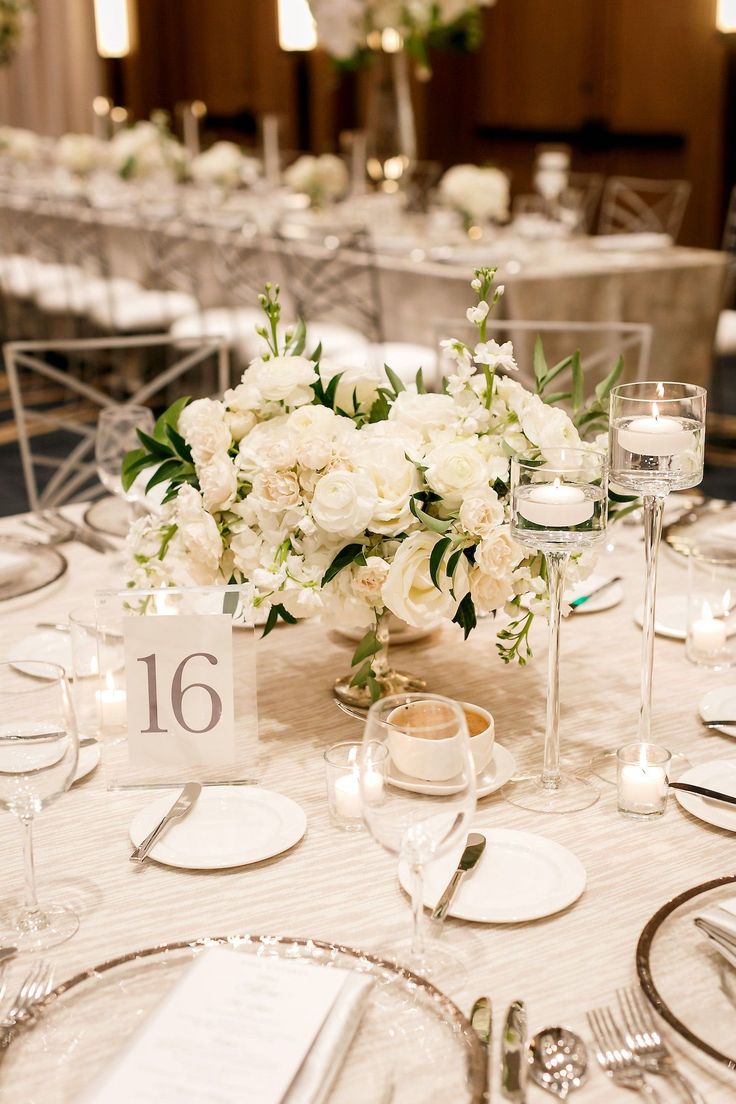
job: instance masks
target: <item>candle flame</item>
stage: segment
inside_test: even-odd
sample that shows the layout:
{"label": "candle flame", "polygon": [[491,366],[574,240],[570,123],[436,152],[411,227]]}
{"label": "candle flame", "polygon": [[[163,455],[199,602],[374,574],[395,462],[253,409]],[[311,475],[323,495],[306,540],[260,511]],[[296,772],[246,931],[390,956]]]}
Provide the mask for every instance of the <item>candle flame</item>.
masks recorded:
{"label": "candle flame", "polygon": [[108,691],[113,692],[115,689],[115,685],[113,672],[109,670],[106,673],[106,686]]}
{"label": "candle flame", "polygon": [[657,383],[656,391],[657,397],[661,399],[664,398],[664,386],[662,382]]}
{"label": "candle flame", "polygon": [[645,771],[648,765],[646,750],[646,744],[642,743],[640,746],[639,759],[639,765],[642,771]]}
{"label": "candle flame", "polygon": [[707,621],[711,621],[714,619],[711,607],[709,603],[704,599],[702,609],[702,618]]}
{"label": "candle flame", "polygon": [[553,483],[553,487],[558,489],[561,485],[561,477],[558,476],[554,478]]}
{"label": "candle flame", "polygon": [[731,611],[731,606],[732,602],[730,589],[728,589],[724,592],[723,599],[723,611],[724,615],[728,616]]}
{"label": "candle flame", "polygon": [[652,416],[655,420],[655,421],[659,419],[659,411],[657,403],[652,403]]}

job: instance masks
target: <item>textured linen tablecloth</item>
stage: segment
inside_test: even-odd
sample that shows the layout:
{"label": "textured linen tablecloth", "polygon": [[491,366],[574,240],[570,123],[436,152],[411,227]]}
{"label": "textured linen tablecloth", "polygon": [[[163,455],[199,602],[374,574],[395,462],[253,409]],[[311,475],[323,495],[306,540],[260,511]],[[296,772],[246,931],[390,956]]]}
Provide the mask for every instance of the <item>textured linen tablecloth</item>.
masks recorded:
{"label": "textured linen tablecloth", "polygon": [[[397,881],[396,861],[363,832],[345,834],[329,823],[322,754],[334,741],[361,738],[361,727],[334,708],[329,686],[349,666],[350,645],[318,623],[279,628],[259,647],[260,739],[253,769],[264,785],[299,801],[308,816],[304,841],[280,858],[221,874],[186,872],[152,864],[130,864],[127,828],[135,812],[152,799],[146,792],[107,793],[100,769],[39,816],[35,833],[39,897],[69,899],[82,916],[78,934],[48,954],[60,979],[121,953],[165,941],[248,931],[320,938],[370,950],[409,934],[410,909]],[[513,808],[498,793],[478,802],[477,825],[530,830],[569,847],[587,867],[588,885],[580,900],[562,913],[536,922],[508,926],[476,925],[448,918],[441,939],[468,964],[468,984],[448,992],[467,1013],[478,994],[490,994],[494,1006],[496,1055],[506,1004],[517,997],[527,1000],[530,1030],[563,1023],[588,1036],[584,1011],[613,1001],[616,987],[636,983],[634,952],[643,925],[664,902],[685,889],[733,870],[733,836],[693,819],[672,800],[661,822],[636,823],[617,814],[615,787],[605,787],[597,805],[570,816],[545,816]],[[631,616],[642,595],[643,548],[638,527],[622,527],[601,570],[625,576],[625,600],[612,611],[571,617],[562,627],[562,754],[581,764],[598,749],[618,746],[636,737],[641,634]],[[453,625],[422,642],[395,650],[398,665],[423,673],[432,690],[486,706],[495,715],[498,740],[515,754],[518,763],[539,765],[545,706],[545,626],[534,628],[535,660],[525,668],[503,667],[496,655],[490,618],[464,643]],[[730,677],[697,669],[687,661],[682,642],[657,638],[654,690],[656,740],[698,762],[735,755],[727,738],[704,733],[695,713],[701,695]],[[0,622],[0,649],[3,655],[40,620],[63,620],[72,607],[91,598],[91,588],[117,585],[121,566],[78,545],[67,545],[70,570],[55,588],[4,614]],[[669,1036],[709,1104],[726,1104],[736,1099],[736,1076]],[[22,882],[20,833],[13,817],[0,815],[0,862],[3,906],[19,895]],[[659,596],[683,592],[687,582],[684,563],[662,549]],[[627,1097],[594,1067],[580,1101],[605,1104]],[[4,518],[0,533],[22,533],[18,518]],[[664,1100],[677,1101],[677,1093],[658,1078]],[[548,1098],[530,1085],[530,1103]],[[677,969],[696,972],[696,963],[680,961]],[[494,1059],[494,1099],[498,1099],[498,1073]]]}

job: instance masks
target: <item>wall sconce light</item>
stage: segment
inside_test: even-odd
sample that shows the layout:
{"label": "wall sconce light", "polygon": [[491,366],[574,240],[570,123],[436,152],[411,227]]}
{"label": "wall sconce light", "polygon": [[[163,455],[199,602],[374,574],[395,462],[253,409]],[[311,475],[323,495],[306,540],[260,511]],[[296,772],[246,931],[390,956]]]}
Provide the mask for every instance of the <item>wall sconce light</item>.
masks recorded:
{"label": "wall sconce light", "polygon": [[308,0],[278,0],[278,23],[279,45],[282,50],[291,52],[300,51],[310,51],[316,48],[317,42],[316,25],[309,6]]}
{"label": "wall sconce light", "polygon": [[717,0],[716,21],[716,26],[717,30],[723,33],[736,33],[736,0]]}
{"label": "wall sconce light", "polygon": [[94,0],[96,40],[98,54],[103,58],[121,58],[127,56],[133,48],[133,36],[134,24],[131,13],[129,0]]}

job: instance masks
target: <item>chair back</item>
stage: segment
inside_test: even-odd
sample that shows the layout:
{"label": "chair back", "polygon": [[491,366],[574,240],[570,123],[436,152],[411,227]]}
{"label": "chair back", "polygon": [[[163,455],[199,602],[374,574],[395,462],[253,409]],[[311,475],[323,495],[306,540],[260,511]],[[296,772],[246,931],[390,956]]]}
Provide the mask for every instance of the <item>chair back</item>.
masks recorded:
{"label": "chair back", "polygon": [[600,234],[637,233],[648,232],[668,234],[674,241],[678,238],[691,190],[689,182],[682,180],[658,180],[619,176],[608,178],[604,186],[598,230]]}

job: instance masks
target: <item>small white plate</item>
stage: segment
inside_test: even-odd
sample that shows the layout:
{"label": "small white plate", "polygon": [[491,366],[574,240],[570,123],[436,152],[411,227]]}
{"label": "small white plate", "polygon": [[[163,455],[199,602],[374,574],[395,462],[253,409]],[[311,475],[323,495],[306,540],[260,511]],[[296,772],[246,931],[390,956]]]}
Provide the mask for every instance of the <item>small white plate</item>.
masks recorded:
{"label": "small white plate", "polygon": [[80,747],[77,768],[72,784],[76,783],[87,776],[96,768],[100,761],[101,751],[99,741],[84,747]]}
{"label": "small white plate", "polygon": [[[300,806],[285,796],[259,787],[204,787],[197,801],[186,817],[169,828],[150,852],[150,857],[165,865],[192,870],[212,870],[233,868],[258,862],[279,854],[295,845],[302,837],[306,829],[306,816]],[[129,831],[131,842],[137,847],[160,821],[173,804],[176,794],[170,791],[139,811],[132,822]]]}
{"label": "small white plate", "polygon": [[[53,664],[62,667],[68,676],[72,675],[71,634],[51,629],[35,632],[28,635],[11,647],[9,663],[22,673],[43,677],[42,673],[35,668],[31,669],[24,665],[23,660]],[[49,669],[48,678],[55,678],[55,673]]]}
{"label": "small white plate", "polygon": [[[701,700],[699,704],[699,711],[701,718],[705,721],[710,721],[716,719],[736,719],[736,686],[722,687],[708,692]],[[730,736],[736,737],[736,726],[720,726],[716,731],[721,731]]]}
{"label": "small white plate", "polygon": [[[470,921],[499,924],[526,922],[557,913],[577,900],[586,888],[586,870],[576,856],[556,842],[528,832],[515,830],[473,828],[485,836],[487,845],[475,870],[463,879],[449,911],[450,916]],[[427,908],[434,908],[457,866],[464,844],[450,854],[426,865],[424,875],[424,903]],[[406,892],[410,891],[411,874],[408,865],[402,862],[399,866],[400,883]]]}
{"label": "small white plate", "polygon": [[[495,741],[492,757],[487,765],[476,777],[476,798],[480,799],[498,790],[510,780],[516,768],[515,757],[504,747]],[[444,782],[433,782],[416,779],[398,770],[392,762],[389,781],[399,789],[432,796],[446,796],[458,792],[462,787],[456,779],[450,779]]]}
{"label": "small white plate", "polygon": [[[679,781],[703,786],[736,797],[736,759],[717,760],[695,766],[681,776]],[[675,790],[675,796],[682,807],[694,816],[712,825],[732,831],[736,831],[736,807],[684,792]]]}
{"label": "small white plate", "polygon": [[[623,585],[620,581],[608,587],[599,594],[595,595],[572,611],[576,615],[604,611],[617,605],[623,600],[624,594]],[[564,593],[564,601],[568,603],[575,599],[590,593],[607,582],[610,576],[592,574]]]}
{"label": "small white plate", "polygon": [[[676,595],[674,596],[666,596],[657,600],[655,619],[655,632],[659,635],[672,639],[685,640],[687,633],[688,601],[686,596]],[[634,613],[634,620],[639,627],[643,627],[643,604],[639,604]]]}

